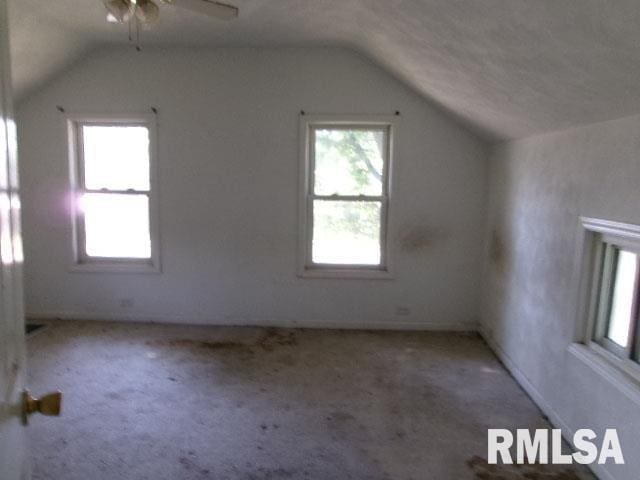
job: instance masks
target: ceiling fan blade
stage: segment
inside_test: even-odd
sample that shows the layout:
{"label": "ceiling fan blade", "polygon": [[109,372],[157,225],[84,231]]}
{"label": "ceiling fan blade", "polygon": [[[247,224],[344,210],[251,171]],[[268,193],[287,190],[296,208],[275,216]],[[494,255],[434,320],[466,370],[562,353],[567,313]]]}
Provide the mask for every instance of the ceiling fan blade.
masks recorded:
{"label": "ceiling fan blade", "polygon": [[210,0],[165,0],[166,3],[192,11],[224,20],[230,20],[238,17],[239,9],[234,6]]}

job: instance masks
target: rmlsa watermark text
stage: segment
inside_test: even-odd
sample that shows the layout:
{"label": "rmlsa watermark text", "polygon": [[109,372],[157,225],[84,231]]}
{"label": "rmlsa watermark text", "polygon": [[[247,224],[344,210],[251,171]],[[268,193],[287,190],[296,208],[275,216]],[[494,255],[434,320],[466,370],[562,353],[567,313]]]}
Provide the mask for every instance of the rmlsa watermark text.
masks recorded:
{"label": "rmlsa watermark text", "polygon": [[[624,464],[624,458],[616,429],[606,429],[601,441],[592,429],[581,429],[576,431],[573,437],[573,444],[576,450],[573,454],[566,454],[562,452],[562,430],[535,429],[533,432],[527,429],[517,429],[515,439],[512,432],[506,429],[488,429],[488,464],[498,464],[498,457],[503,464],[550,464],[569,464],[573,463],[584,464],[605,464],[609,459],[616,464]],[[515,462],[512,456],[512,449],[515,444]]]}

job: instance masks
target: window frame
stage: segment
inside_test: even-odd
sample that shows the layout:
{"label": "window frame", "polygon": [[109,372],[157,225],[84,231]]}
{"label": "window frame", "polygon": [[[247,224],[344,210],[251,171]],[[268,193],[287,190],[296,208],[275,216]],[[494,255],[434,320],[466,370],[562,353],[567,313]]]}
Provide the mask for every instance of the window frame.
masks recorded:
{"label": "window frame", "polygon": [[618,250],[623,249],[640,255],[640,226],[618,222],[582,217],[581,221],[583,229],[584,241],[582,268],[582,277],[581,308],[579,308],[579,319],[583,327],[578,341],[582,343],[604,363],[622,373],[631,380],[637,389],[640,385],[640,289],[639,275],[636,276],[635,295],[631,322],[629,328],[629,338],[627,347],[622,347],[606,337],[610,317],[611,301],[614,285],[615,264]]}
{"label": "window frame", "polygon": [[[301,159],[300,186],[298,276],[305,278],[393,279],[390,250],[388,241],[390,226],[392,195],[392,183],[397,135],[398,117],[389,115],[312,115],[302,114],[300,118]],[[386,140],[385,157],[383,161],[383,181],[381,195],[318,195],[314,191],[315,157],[315,130],[327,128],[343,129],[380,130],[386,131]],[[312,262],[313,222],[313,204],[315,200],[380,202],[380,255],[380,265],[338,264],[321,264]]]}
{"label": "window frame", "polygon": [[[75,272],[136,273],[161,273],[160,254],[157,162],[157,117],[152,114],[118,115],[102,114],[75,114],[66,116],[69,151],[69,166],[71,193],[70,197],[71,229],[72,234],[70,271]],[[147,195],[149,208],[149,225],[151,248],[151,255],[149,259],[108,257],[92,257],[86,254],[84,241],[85,237],[84,219],[78,204],[78,195],[86,192],[122,194],[129,195]],[[84,151],[82,127],[91,125],[106,126],[144,126],[149,132],[149,191],[129,190],[91,190],[84,187]]]}
{"label": "window frame", "polygon": [[598,296],[597,300],[598,304],[594,316],[594,324],[592,340],[613,354],[622,359],[628,358],[637,363],[638,349],[638,326],[640,319],[638,308],[640,293],[638,279],[640,271],[636,271],[636,277],[634,281],[634,296],[630,322],[627,334],[628,341],[626,347],[620,346],[607,336],[607,332],[611,318],[612,301],[615,285],[615,273],[618,257],[621,250],[627,251],[640,256],[640,245],[631,245],[617,238],[606,235],[602,235],[598,242],[597,263],[595,272],[598,284],[593,294]]}

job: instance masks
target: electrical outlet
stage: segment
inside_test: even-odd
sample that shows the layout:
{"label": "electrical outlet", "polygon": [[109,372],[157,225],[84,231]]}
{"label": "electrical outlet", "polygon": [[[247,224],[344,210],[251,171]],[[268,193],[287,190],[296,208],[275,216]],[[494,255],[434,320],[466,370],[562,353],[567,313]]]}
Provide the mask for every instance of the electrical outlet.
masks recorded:
{"label": "electrical outlet", "polygon": [[396,316],[407,316],[411,314],[411,310],[409,307],[401,306],[396,306],[395,313]]}

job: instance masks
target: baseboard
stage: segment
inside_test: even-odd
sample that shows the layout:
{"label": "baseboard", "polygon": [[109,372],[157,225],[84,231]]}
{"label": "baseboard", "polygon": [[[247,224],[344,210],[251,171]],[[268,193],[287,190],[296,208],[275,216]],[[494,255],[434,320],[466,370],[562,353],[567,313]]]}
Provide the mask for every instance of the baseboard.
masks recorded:
{"label": "baseboard", "polygon": [[[550,424],[555,428],[561,429],[565,440],[571,445],[574,431],[551,406],[543,397],[537,389],[509,356],[505,352],[501,347],[481,325],[479,328],[479,332],[482,337],[509,372],[525,391],[531,399],[546,416]],[[611,474],[599,464],[588,465],[592,473],[602,480],[616,480]]]}
{"label": "baseboard", "polygon": [[313,319],[303,320],[279,317],[227,317],[221,318],[153,315],[135,314],[93,313],[65,311],[63,312],[27,312],[26,317],[31,320],[40,321],[54,319],[147,323],[193,325],[230,326],[256,326],[290,328],[335,329],[359,329],[435,331],[478,332],[478,324],[474,322],[443,323],[411,321],[384,321],[364,322],[349,320],[323,319]]}

